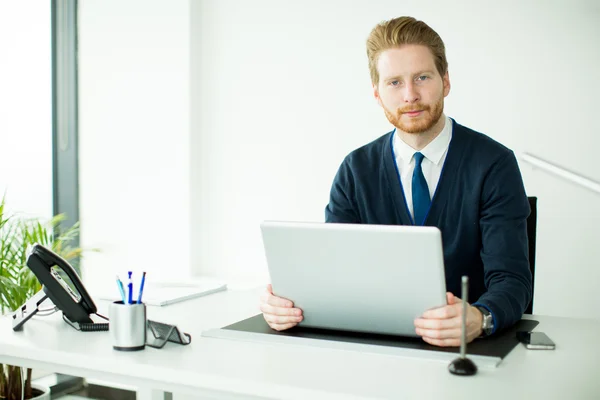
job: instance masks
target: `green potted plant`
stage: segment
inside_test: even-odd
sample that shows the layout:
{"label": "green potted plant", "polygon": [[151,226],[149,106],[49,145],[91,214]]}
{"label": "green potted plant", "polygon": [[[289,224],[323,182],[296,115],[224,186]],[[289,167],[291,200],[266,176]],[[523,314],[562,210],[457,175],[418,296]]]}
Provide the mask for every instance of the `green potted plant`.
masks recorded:
{"label": "green potted plant", "polygon": [[[75,266],[81,254],[81,248],[73,248],[70,244],[79,233],[79,223],[63,232],[58,233],[59,224],[66,219],[64,215],[58,215],[47,221],[35,218],[27,218],[16,215],[7,215],[5,211],[5,201],[3,197],[0,206],[0,316],[13,311],[41,289],[40,283],[26,264],[28,250],[33,244],[38,243],[50,249],[61,256]],[[31,378],[31,368],[27,369],[24,377],[20,367],[16,366],[0,364],[0,400],[20,400],[23,392],[26,399],[50,399],[49,388],[32,387]]]}

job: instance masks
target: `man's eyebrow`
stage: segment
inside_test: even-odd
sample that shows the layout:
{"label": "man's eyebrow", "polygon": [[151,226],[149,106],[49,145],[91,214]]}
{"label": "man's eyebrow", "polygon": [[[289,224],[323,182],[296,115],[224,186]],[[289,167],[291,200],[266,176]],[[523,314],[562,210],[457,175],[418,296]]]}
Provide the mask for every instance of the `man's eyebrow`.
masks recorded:
{"label": "man's eyebrow", "polygon": [[[412,73],[412,77],[415,77],[426,74],[429,75],[433,75],[435,74],[434,70],[422,70],[413,74]],[[403,76],[399,75],[392,75],[394,76],[386,77],[382,78],[383,81],[388,82],[394,80],[401,80]]]}
{"label": "man's eyebrow", "polygon": [[417,76],[425,74],[432,75],[434,74],[434,71],[432,70],[424,70],[419,72],[413,75],[416,76]]}

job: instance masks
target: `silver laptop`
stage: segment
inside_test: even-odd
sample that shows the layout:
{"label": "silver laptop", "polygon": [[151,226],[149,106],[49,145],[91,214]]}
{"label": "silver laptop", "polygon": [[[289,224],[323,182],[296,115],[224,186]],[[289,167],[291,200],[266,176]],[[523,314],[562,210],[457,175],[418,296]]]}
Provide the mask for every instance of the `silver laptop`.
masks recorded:
{"label": "silver laptop", "polygon": [[299,326],[406,336],[416,336],[413,320],[426,310],[447,304],[442,243],[439,229],[430,227],[281,222],[262,222],[261,229],[274,294],[289,299],[303,311],[304,318]]}

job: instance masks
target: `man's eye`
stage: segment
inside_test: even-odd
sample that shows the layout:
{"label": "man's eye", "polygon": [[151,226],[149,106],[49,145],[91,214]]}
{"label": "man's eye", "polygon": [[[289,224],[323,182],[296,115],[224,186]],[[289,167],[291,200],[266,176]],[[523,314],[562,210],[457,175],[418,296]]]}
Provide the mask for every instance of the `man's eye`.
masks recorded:
{"label": "man's eye", "polygon": [[394,86],[398,86],[400,82],[397,80],[393,80],[395,81],[391,81],[390,84],[390,85]]}
{"label": "man's eye", "polygon": [[420,81],[424,81],[428,79],[428,76],[424,75],[420,76],[417,79]]}

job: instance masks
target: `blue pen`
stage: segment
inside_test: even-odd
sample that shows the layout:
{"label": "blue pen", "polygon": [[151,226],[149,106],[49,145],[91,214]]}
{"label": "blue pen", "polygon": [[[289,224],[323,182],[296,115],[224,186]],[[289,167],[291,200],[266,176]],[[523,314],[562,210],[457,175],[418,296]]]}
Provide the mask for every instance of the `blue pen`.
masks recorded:
{"label": "blue pen", "polygon": [[124,290],[123,285],[117,274],[116,279],[117,283],[120,293],[123,304],[126,304],[126,299]]}
{"label": "blue pen", "polygon": [[131,281],[132,272],[130,271],[128,271],[128,277],[129,275],[128,282],[128,304],[133,304],[132,295],[132,279]]}
{"label": "blue pen", "polygon": [[146,274],[146,272],[143,272],[143,276],[141,282],[139,291],[137,303],[140,304],[141,304],[142,297],[144,286]]}

